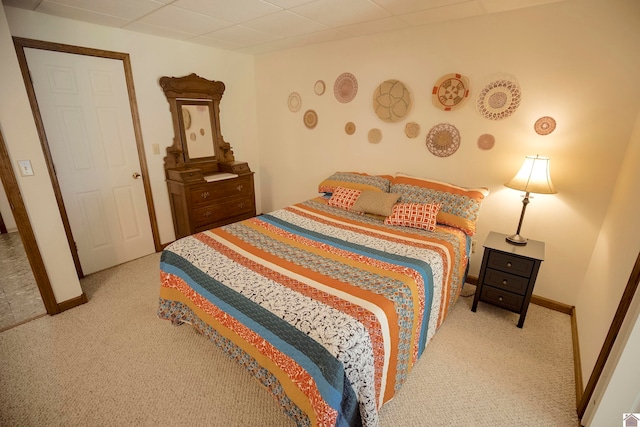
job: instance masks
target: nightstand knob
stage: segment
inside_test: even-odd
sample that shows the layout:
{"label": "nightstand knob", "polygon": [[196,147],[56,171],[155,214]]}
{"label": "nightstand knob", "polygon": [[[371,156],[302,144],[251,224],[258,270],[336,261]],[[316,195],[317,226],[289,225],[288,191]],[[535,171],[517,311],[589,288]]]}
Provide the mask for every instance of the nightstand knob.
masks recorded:
{"label": "nightstand knob", "polygon": [[503,297],[501,295],[498,299],[499,301],[503,301]]}
{"label": "nightstand knob", "polygon": [[504,285],[507,285],[507,280],[506,279],[502,281],[503,286]]}
{"label": "nightstand knob", "polygon": [[508,268],[512,267],[512,263],[511,262],[507,262],[507,267],[510,267]]}

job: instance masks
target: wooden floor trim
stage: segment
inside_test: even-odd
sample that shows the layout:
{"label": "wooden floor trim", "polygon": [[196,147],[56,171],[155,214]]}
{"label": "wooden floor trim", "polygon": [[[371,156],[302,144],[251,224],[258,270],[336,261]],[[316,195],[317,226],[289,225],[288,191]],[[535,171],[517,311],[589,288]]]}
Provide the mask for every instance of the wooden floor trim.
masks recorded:
{"label": "wooden floor trim", "polygon": [[88,302],[88,299],[85,293],[83,292],[80,296],[58,303],[58,306],[61,312],[65,311],[83,304]]}

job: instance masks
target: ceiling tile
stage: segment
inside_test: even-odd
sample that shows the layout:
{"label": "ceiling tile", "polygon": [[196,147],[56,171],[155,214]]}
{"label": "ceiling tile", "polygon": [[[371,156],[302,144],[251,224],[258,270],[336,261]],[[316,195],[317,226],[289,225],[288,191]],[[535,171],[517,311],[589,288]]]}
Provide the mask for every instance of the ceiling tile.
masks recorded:
{"label": "ceiling tile", "polygon": [[176,0],[172,5],[195,12],[213,17],[234,23],[238,23],[280,11],[281,8],[259,0],[235,0],[231,1],[227,0]]}
{"label": "ceiling tile", "polygon": [[172,5],[168,5],[140,19],[141,22],[161,27],[171,28],[178,31],[195,35],[200,35],[206,33],[232,25],[232,23],[176,7]]}
{"label": "ceiling tile", "polygon": [[285,37],[289,37],[312,32],[328,29],[327,26],[300,16],[288,11],[283,11],[272,14],[243,23],[244,26],[260,31]]}
{"label": "ceiling tile", "polygon": [[231,42],[218,39],[211,38],[206,36],[198,36],[188,41],[192,42],[205,45],[227,50],[235,50],[244,47],[244,46],[238,43]]}
{"label": "ceiling tile", "polygon": [[36,11],[65,18],[102,25],[116,27],[120,27],[130,22],[130,20],[113,16],[107,15],[73,7],[62,5],[54,2],[44,1],[37,7]]}
{"label": "ceiling tile", "polygon": [[340,27],[340,30],[353,36],[358,36],[400,29],[410,27],[407,23],[396,17],[391,17]]}
{"label": "ceiling tile", "polygon": [[[385,9],[397,15],[429,9],[464,2],[469,0],[374,0],[372,1]],[[512,0],[504,0],[508,2]]]}
{"label": "ceiling tile", "polygon": [[[94,12],[106,15],[109,15],[130,20],[135,20],[157,9],[163,7],[163,3],[151,0],[138,0],[134,1],[128,0],[110,0],[106,1],[86,0],[60,0],[50,1],[44,0],[42,4],[48,3],[62,5]],[[40,7],[36,10],[40,11]]]}
{"label": "ceiling tile", "polygon": [[265,0],[266,3],[269,3],[282,8],[285,9],[289,9],[293,7],[312,2],[313,0]]}
{"label": "ceiling tile", "polygon": [[2,2],[4,5],[19,8],[30,10],[35,10],[38,5],[41,1],[42,0],[3,0]]}
{"label": "ceiling tile", "polygon": [[138,21],[134,21],[123,27],[123,29],[144,33],[153,35],[163,37],[181,40],[186,40],[190,39],[194,37],[194,35],[190,33],[187,33],[175,30],[171,28],[157,26]]}
{"label": "ceiling tile", "polygon": [[540,5],[549,3],[553,3],[564,0],[478,0],[483,5],[485,9],[488,13],[492,13],[516,9],[527,7]]}
{"label": "ceiling tile", "polygon": [[481,15],[485,13],[483,7],[478,3],[474,1],[468,1],[466,2],[432,9],[401,15],[398,17],[410,25],[415,26],[447,21]]}
{"label": "ceiling tile", "polygon": [[291,11],[314,21],[333,27],[338,27],[382,18],[390,16],[391,14],[375,4],[367,0],[316,0],[316,1],[292,8]]}
{"label": "ceiling tile", "polygon": [[229,27],[206,34],[206,37],[231,42],[236,43],[244,47],[253,44],[263,43],[273,41],[279,39],[280,37],[238,25],[234,25]]}

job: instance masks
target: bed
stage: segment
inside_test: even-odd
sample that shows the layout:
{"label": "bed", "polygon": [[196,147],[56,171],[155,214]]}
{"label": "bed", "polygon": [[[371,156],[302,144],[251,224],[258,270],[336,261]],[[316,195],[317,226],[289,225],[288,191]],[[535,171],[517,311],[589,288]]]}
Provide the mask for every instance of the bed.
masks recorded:
{"label": "bed", "polygon": [[[484,188],[472,189],[401,175],[393,177],[339,172],[322,181],[319,188],[323,195],[273,212],[177,240],[163,251],[160,264],[161,282],[158,316],[175,324],[188,323],[241,364],[271,393],[283,410],[300,425],[339,426],[378,426],[378,412],[384,403],[392,399],[457,300],[465,278],[470,245],[480,204],[488,192]],[[401,212],[401,222],[392,222],[399,207],[411,206],[431,209],[421,218],[429,224],[415,223],[415,212]],[[359,205],[369,195],[369,207]]]}

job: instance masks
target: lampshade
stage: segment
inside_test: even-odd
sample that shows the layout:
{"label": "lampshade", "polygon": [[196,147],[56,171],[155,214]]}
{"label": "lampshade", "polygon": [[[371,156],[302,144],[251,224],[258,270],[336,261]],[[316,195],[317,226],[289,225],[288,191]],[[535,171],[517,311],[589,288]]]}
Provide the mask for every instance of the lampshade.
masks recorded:
{"label": "lampshade", "polygon": [[534,156],[526,156],[525,161],[518,173],[508,182],[504,184],[507,187],[517,190],[534,193],[543,194],[553,194],[557,192],[550,178],[549,163],[549,157]]}

